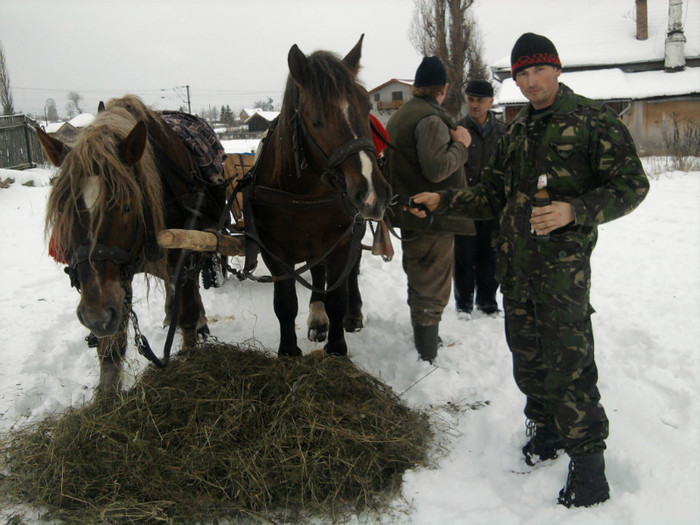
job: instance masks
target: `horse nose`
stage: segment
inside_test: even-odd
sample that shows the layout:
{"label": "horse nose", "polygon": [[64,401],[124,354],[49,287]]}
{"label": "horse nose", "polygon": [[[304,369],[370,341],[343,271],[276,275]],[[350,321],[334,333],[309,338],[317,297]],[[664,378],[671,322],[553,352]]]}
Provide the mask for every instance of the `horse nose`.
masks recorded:
{"label": "horse nose", "polygon": [[119,322],[117,311],[113,308],[109,307],[106,308],[93,310],[79,306],[77,310],[77,315],[79,320],[85,327],[89,329],[98,337],[104,337],[112,335],[116,332]]}

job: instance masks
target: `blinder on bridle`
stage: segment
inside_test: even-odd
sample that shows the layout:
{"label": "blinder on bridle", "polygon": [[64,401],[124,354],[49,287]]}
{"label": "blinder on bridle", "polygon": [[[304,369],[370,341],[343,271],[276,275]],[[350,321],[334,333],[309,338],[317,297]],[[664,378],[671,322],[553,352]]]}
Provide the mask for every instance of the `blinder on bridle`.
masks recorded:
{"label": "blinder on bridle", "polygon": [[320,177],[323,184],[332,189],[339,191],[345,191],[345,180],[341,170],[339,169],[343,162],[351,156],[365,150],[377,156],[376,148],[371,138],[361,137],[351,139],[337,148],[328,156],[321,148],[311,134],[301,114],[301,99],[295,114],[295,124],[292,138],[297,178],[301,178],[301,170],[306,167],[306,160],[301,164],[299,160],[300,147],[297,131],[300,129],[304,137],[324,164],[324,169]]}
{"label": "blinder on bridle", "polygon": [[78,266],[87,261],[109,261],[121,266],[121,273],[122,281],[135,272],[142,262],[142,257],[136,255],[136,248],[139,243],[135,243],[134,248],[129,252],[116,246],[108,246],[100,244],[93,247],[88,244],[79,246],[73,253],[70,259],[70,264],[64,270],[69,277],[71,282],[71,286],[80,291],[80,283],[78,273]]}
{"label": "blinder on bridle", "polygon": [[[139,229],[139,236],[129,252],[117,246],[112,245],[96,244],[93,248],[92,244],[83,244],[76,249],[71,256],[69,265],[64,270],[71,280],[71,286],[80,291],[80,282],[78,274],[78,266],[87,261],[109,261],[122,267],[120,277],[122,286],[137,272],[144,262],[144,256],[146,260],[153,262],[161,258],[163,254],[162,249],[158,246],[154,236],[150,233],[154,226],[146,226],[146,235],[144,235],[143,229]],[[145,240],[142,249],[145,256],[138,254],[140,241]],[[152,217],[148,215],[147,223],[152,223]]]}

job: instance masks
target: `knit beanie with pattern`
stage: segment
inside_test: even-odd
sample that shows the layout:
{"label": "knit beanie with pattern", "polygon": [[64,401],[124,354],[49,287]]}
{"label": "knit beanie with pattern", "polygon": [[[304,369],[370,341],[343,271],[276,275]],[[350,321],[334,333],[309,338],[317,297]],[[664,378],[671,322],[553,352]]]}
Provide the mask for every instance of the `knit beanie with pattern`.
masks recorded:
{"label": "knit beanie with pattern", "polygon": [[556,49],[553,43],[546,37],[532,33],[524,33],[516,42],[511,53],[511,67],[513,80],[518,72],[535,65],[551,65],[561,69],[561,63]]}

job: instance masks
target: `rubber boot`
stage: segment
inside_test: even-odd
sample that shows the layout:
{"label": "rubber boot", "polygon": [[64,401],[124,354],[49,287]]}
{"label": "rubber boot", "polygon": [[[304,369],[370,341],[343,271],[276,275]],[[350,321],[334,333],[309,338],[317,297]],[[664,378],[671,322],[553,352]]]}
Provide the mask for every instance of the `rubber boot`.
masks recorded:
{"label": "rubber boot", "polygon": [[429,362],[432,364],[437,355],[439,339],[438,335],[439,325],[438,324],[430,326],[414,326],[414,343],[421,359]]}
{"label": "rubber boot", "polygon": [[609,487],[605,475],[605,466],[603,452],[599,452],[580,453],[571,456],[568,476],[566,484],[559,494],[558,503],[568,507],[588,507],[609,500]]}

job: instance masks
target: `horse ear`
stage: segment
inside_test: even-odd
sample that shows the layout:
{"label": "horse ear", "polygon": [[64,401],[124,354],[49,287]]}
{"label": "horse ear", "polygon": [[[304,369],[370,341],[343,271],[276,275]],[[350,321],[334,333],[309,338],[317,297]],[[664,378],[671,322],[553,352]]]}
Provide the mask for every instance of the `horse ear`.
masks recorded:
{"label": "horse ear", "polygon": [[359,64],[361,56],[361,52],[364,34],[362,34],[358,42],[348,54],[344,57],[343,61],[348,68],[352,71],[353,75],[357,75],[359,68]]}
{"label": "horse ear", "polygon": [[70,147],[59,140],[48,135],[45,131],[38,127],[35,129],[38,138],[46,154],[51,162],[56,166],[60,166],[70,151]]}
{"label": "horse ear", "polygon": [[145,150],[147,137],[147,129],[146,125],[143,121],[139,121],[134,127],[127,137],[120,143],[118,147],[121,157],[127,165],[133,165],[137,163],[142,156]]}
{"label": "horse ear", "polygon": [[105,111],[105,105],[103,101],[100,101],[98,105],[98,109],[97,110],[98,114],[104,111]]}
{"label": "horse ear", "polygon": [[291,76],[300,89],[303,89],[306,83],[308,75],[308,63],[307,58],[303,52],[299,48],[295,43],[291,48],[288,55],[288,64]]}

